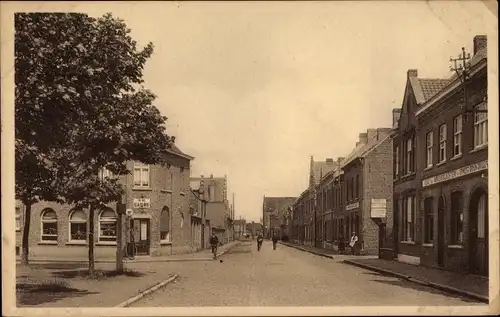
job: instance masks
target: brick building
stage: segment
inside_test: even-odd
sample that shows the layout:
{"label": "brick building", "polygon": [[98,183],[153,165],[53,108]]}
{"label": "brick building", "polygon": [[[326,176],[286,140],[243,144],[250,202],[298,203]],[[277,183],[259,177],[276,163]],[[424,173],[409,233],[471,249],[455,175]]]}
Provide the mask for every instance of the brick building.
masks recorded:
{"label": "brick building", "polygon": [[488,275],[488,144],[487,113],[476,110],[487,110],[487,57],[485,36],[475,36],[473,43],[473,55],[469,62],[469,77],[467,81],[467,103],[464,107],[464,91],[460,76],[454,75],[443,89],[424,103],[416,112],[419,127],[417,136],[419,177],[421,181],[417,185],[420,196],[420,232],[417,242],[420,246],[420,264],[435,266],[455,271]]}
{"label": "brick building", "polygon": [[[189,224],[189,200],[188,195],[189,187],[190,161],[194,158],[180,151],[175,145],[169,150],[167,158],[168,165],[145,165],[138,162],[128,162],[127,166],[133,173],[119,177],[125,191],[123,198],[126,209],[133,209],[132,217],[122,216],[122,235],[124,244],[132,239],[136,242],[138,255],[166,255],[193,251],[192,233]],[[86,257],[88,253],[88,209],[76,209],[69,205],[62,205],[50,202],[41,202],[32,206],[30,230],[30,256],[57,257]],[[117,226],[116,202],[106,208],[95,212],[94,232],[95,252],[96,259],[116,256]],[[16,202],[16,250],[18,254],[21,246],[24,220],[24,207],[20,202]]]}
{"label": "brick building", "polygon": [[393,134],[393,199],[394,221],[393,239],[394,243],[394,253],[399,261],[416,264],[420,263],[420,242],[418,238],[421,234],[419,226],[415,226],[418,220],[417,211],[419,207],[419,196],[417,190],[418,183],[416,159],[420,150],[416,145],[417,121],[415,112],[427,101],[450,82],[445,79],[434,79],[418,78],[417,70],[412,69],[407,71],[407,77],[401,110],[393,112],[394,127]]}
{"label": "brick building", "polygon": [[291,211],[294,203],[297,197],[268,197],[264,196],[263,201],[263,215],[264,237],[270,239],[274,233],[281,237],[283,233],[287,233],[286,230],[287,221],[291,215]]}
{"label": "brick building", "polygon": [[[368,129],[366,133],[360,133],[355,149],[343,160],[341,167],[343,171],[344,197],[345,204],[344,211],[345,236],[347,240],[355,231],[361,244],[361,249],[368,254],[378,254],[379,248],[379,228],[377,223],[372,219],[374,208],[381,204],[382,212],[386,214],[383,220],[387,225],[387,229],[392,230],[392,209],[390,205],[392,193],[392,141],[390,128],[380,128],[376,129]],[[337,231],[341,231],[340,227]]]}
{"label": "brick building", "polygon": [[311,229],[313,220],[311,210],[311,203],[312,205],[309,188],[307,189],[297,198],[292,207],[292,228],[291,238],[292,242],[298,244],[307,245],[311,243],[312,241]]}

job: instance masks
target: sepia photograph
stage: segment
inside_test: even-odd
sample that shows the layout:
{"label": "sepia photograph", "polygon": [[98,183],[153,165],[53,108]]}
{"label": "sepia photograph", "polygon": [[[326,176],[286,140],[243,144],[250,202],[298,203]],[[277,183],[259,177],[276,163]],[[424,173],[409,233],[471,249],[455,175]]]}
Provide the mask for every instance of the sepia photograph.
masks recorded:
{"label": "sepia photograph", "polygon": [[499,287],[498,52],[498,5],[496,1],[428,1],[1,1],[1,43],[2,302],[4,316],[50,316],[405,315],[487,315],[500,313]]}

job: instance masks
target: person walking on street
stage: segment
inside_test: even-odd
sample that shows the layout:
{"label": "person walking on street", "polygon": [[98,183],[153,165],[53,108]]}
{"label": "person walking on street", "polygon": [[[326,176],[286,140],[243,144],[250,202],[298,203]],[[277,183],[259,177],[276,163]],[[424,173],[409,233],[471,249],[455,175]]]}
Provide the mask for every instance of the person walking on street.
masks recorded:
{"label": "person walking on street", "polygon": [[278,236],[276,234],[272,236],[274,237],[272,239],[273,245],[273,250],[276,250],[276,248],[278,240]]}
{"label": "person walking on street", "polygon": [[263,237],[262,234],[259,234],[257,237],[257,247],[259,252],[262,246],[263,241]]}
{"label": "person walking on street", "polygon": [[357,254],[358,241],[358,237],[355,232],[353,232],[351,238],[349,245],[351,249],[351,253],[354,255]]}
{"label": "person walking on street", "polygon": [[218,237],[213,233],[210,239],[210,242],[214,259],[216,259],[217,253],[217,249],[219,242]]}

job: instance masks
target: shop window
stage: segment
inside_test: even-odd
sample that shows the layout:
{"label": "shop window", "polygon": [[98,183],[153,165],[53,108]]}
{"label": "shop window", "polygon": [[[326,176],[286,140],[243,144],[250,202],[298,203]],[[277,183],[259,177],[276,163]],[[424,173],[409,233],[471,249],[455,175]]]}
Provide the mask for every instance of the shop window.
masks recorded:
{"label": "shop window", "polygon": [[69,219],[70,235],[70,241],[78,241],[76,242],[86,241],[87,233],[87,221],[86,216],[84,211],[80,210],[75,210],[70,213]]}
{"label": "shop window", "polygon": [[433,243],[434,223],[433,199],[434,198],[426,198],[424,201],[424,243],[429,243],[427,244]]}
{"label": "shop window", "polygon": [[41,217],[42,233],[41,240],[44,241],[57,241],[58,235],[58,229],[57,216],[56,212],[52,209],[44,209],[46,210],[42,211]]}
{"label": "shop window", "polygon": [[463,218],[464,214],[463,209],[463,194],[460,192],[453,192],[451,196],[451,218],[450,216],[451,224],[451,243],[454,244],[459,245],[463,243]]}
{"label": "shop window", "polygon": [[99,239],[98,237],[99,242],[116,242],[117,226],[117,220],[116,215],[114,211],[110,209],[106,209],[100,213],[99,218]]}

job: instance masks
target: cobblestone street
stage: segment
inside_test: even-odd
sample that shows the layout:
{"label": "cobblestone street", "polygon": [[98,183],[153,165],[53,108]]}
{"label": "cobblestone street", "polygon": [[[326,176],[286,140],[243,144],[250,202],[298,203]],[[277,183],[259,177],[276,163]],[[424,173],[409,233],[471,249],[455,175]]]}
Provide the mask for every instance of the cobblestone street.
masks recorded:
{"label": "cobblestone street", "polygon": [[221,257],[222,261],[178,263],[169,263],[169,268],[179,273],[179,277],[175,282],[135,303],[132,307],[162,306],[167,307],[190,306],[320,306],[381,305],[482,305],[473,301],[456,297],[422,286],[340,263],[341,259],[329,259],[280,245],[273,253],[271,242],[265,242],[262,250],[258,252],[254,243],[245,242]]}

